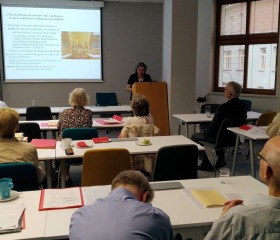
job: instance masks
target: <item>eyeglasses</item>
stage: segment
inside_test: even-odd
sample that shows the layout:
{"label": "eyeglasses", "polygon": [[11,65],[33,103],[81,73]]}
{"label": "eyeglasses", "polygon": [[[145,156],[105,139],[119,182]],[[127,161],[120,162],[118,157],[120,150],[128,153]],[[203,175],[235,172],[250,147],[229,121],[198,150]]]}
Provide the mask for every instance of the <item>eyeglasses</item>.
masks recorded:
{"label": "eyeglasses", "polygon": [[266,161],[267,163],[267,161],[259,152],[257,155],[259,161],[262,160]]}
{"label": "eyeglasses", "polygon": [[257,155],[259,161],[262,160],[263,160],[269,165],[267,160],[259,153]]}

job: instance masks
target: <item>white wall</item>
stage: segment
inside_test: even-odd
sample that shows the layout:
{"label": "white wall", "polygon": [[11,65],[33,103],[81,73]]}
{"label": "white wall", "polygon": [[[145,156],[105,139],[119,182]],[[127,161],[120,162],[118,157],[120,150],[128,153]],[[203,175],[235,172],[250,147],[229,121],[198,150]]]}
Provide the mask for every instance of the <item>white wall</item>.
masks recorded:
{"label": "white wall", "polygon": [[102,29],[103,37],[102,41],[103,45],[103,75],[104,83],[11,83],[3,85],[3,99],[10,107],[25,107],[31,104],[30,99],[36,99],[36,105],[68,106],[68,93],[77,87],[84,87],[91,97],[91,105],[95,104],[95,92],[108,92],[113,91],[117,93],[118,99],[121,104],[129,104],[129,99],[130,93],[126,91],[126,84],[130,74],[134,73],[136,64],[140,61],[146,62],[148,68],[148,72],[154,80],[162,81],[162,47],[163,3],[141,3],[119,2],[105,2],[105,6],[102,11]]}
{"label": "white wall", "polygon": [[197,33],[197,23],[198,5],[197,1],[189,0],[166,0],[164,4],[164,26],[163,67],[163,80],[167,82],[168,86],[169,107],[170,119],[170,126],[171,134],[177,134],[178,128],[178,121],[172,117],[172,114],[181,113],[192,113],[194,110],[195,101],[196,71],[196,55]]}

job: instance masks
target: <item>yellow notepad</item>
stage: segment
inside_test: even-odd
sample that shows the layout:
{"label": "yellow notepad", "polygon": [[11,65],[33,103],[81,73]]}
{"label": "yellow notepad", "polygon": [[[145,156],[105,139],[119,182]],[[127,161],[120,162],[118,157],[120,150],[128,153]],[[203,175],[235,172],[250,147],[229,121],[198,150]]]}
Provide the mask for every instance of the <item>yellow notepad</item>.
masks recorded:
{"label": "yellow notepad", "polygon": [[216,207],[223,206],[227,199],[217,191],[213,189],[201,190],[193,189],[195,190],[191,190],[191,194],[204,206],[208,208],[211,207]]}

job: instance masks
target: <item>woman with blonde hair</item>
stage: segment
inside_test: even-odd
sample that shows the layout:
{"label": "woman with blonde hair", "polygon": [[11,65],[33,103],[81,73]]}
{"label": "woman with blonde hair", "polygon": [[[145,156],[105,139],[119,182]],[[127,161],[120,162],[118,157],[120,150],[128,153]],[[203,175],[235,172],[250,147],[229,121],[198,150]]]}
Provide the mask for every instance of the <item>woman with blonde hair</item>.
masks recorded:
{"label": "woman with blonde hair", "polygon": [[38,181],[41,182],[45,176],[45,170],[42,164],[39,162],[36,148],[32,144],[19,141],[15,136],[15,134],[19,127],[19,115],[17,111],[13,109],[8,107],[3,107],[5,108],[0,108],[0,164],[2,163],[25,162],[29,162],[35,165],[37,170]]}
{"label": "woman with blonde hair", "polygon": [[63,130],[67,128],[81,128],[92,127],[92,112],[90,109],[86,109],[85,106],[89,104],[89,98],[86,92],[83,88],[75,88],[69,95],[69,103],[72,107],[72,108],[64,110],[61,115],[58,123],[59,135],[59,139],[61,140]]}

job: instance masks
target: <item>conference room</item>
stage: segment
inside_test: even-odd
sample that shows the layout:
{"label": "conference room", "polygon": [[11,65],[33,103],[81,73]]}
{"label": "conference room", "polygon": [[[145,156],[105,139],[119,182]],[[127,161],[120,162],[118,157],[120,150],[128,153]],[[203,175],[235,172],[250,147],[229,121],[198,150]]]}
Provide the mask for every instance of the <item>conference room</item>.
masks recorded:
{"label": "conference room", "polygon": [[[135,65],[141,61],[147,65],[147,72],[152,78],[152,86],[164,82],[166,88],[167,114],[168,130],[161,140],[151,138],[153,145],[145,147],[136,146],[135,142],[111,142],[113,147],[124,147],[133,155],[144,151],[155,154],[159,148],[171,143],[175,144],[188,144],[192,133],[199,130],[199,125],[203,121],[190,122],[187,133],[186,128],[188,120],[177,118],[173,115],[197,114],[199,117],[202,104],[221,104],[226,101],[223,90],[224,84],[217,82],[214,72],[215,65],[216,1],[194,0],[139,0],[120,1],[106,0],[102,1],[56,1],[55,6],[59,8],[67,6],[80,10],[80,6],[90,9],[101,9],[94,19],[85,17],[80,20],[97,23],[99,30],[83,27],[88,24],[71,23],[72,28],[62,27],[63,45],[63,55],[59,56],[60,61],[51,61],[52,53],[50,49],[44,49],[43,60],[50,60],[52,64],[41,68],[42,72],[35,68],[31,71],[34,75],[29,75],[17,68],[14,75],[8,71],[11,66],[6,62],[13,61],[2,48],[3,56],[0,61],[5,70],[1,69],[0,98],[10,107],[23,111],[21,121],[25,121],[24,110],[31,106],[49,106],[56,115],[52,118],[54,122],[64,108],[69,108],[68,95],[74,88],[85,88],[90,97],[89,109],[102,109],[96,102],[96,93],[116,92],[119,111],[109,111],[109,113],[129,117],[130,93],[126,89],[128,78],[135,70]],[[232,148],[229,152],[228,166],[232,175],[229,179],[229,184],[220,184],[218,173],[197,171],[198,179],[192,180],[181,180],[184,189],[157,191],[153,204],[167,212],[170,217],[174,232],[181,232],[185,238],[202,239],[220,213],[222,208],[201,208],[190,198],[187,189],[206,187],[213,187],[226,196],[235,193],[247,202],[257,193],[266,193],[266,188],[257,178],[255,162],[256,152],[262,148],[264,141],[255,141],[267,139],[264,131],[261,139],[259,133],[251,135],[232,129],[244,143],[245,151],[251,153],[243,159],[239,145]],[[28,192],[20,194],[13,202],[22,202],[26,208],[26,228],[18,233],[1,235],[0,239],[62,239],[68,237],[70,217],[75,209],[37,211],[41,194],[37,192]],[[263,112],[279,112],[279,76],[276,65],[274,85],[269,89],[251,89],[248,84],[239,98],[249,100],[252,104],[251,111],[254,117],[250,120],[255,122]],[[85,37],[81,32],[100,32],[100,39],[99,43],[93,36],[87,35],[94,47],[99,46],[102,51],[100,55],[96,49],[91,49],[90,55],[94,55],[94,59],[86,60],[82,56],[68,58],[69,50],[68,41]],[[62,165],[68,157],[58,143],[55,149],[40,149],[38,152],[47,167],[47,174],[51,175],[51,160],[60,158]],[[95,122],[100,137],[117,138],[122,125],[108,126]],[[71,166],[74,186],[81,184],[81,166]],[[82,187],[84,192],[93,189],[97,196],[102,197],[109,193],[109,187]],[[96,70],[93,77],[79,75],[85,61],[91,61],[88,66]],[[157,91],[153,90],[155,109],[160,109],[164,98]],[[45,120],[40,129],[45,126],[46,137],[50,139],[54,138],[51,127]],[[223,81],[235,81],[234,74],[227,68]],[[83,43],[79,41],[75,55],[83,55],[85,52]],[[82,157],[85,149],[74,148],[75,157]],[[78,20],[74,15],[79,13],[65,13],[64,19]],[[96,148],[107,148],[106,143],[96,144],[85,140]],[[65,171],[62,167],[60,186],[65,187],[64,177]],[[9,42],[9,33],[1,40],[4,47]],[[62,23],[61,12],[52,14],[58,15],[54,21]],[[46,74],[52,68],[58,68],[53,76]],[[212,161],[212,150],[207,148],[207,153]],[[96,112],[94,119],[100,119],[100,112]],[[84,204],[90,204],[95,199],[87,199]],[[64,226],[57,221],[61,218],[65,219]],[[196,101],[200,98],[206,97],[206,102]],[[48,179],[48,187],[52,186],[51,179]],[[9,1],[0,0],[2,6]],[[38,225],[34,225],[39,219],[43,221]],[[205,148],[197,145],[199,151]],[[62,48],[59,42],[59,55]],[[33,1],[27,1],[29,7]],[[256,189],[249,193],[247,189]],[[58,74],[63,71],[68,75]],[[178,126],[182,127],[178,134]],[[80,27],[75,30],[74,25]],[[234,169],[235,177],[232,168],[235,163]],[[56,29],[47,29],[52,32]],[[206,122],[212,119],[207,117]]]}

